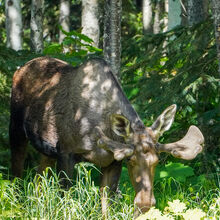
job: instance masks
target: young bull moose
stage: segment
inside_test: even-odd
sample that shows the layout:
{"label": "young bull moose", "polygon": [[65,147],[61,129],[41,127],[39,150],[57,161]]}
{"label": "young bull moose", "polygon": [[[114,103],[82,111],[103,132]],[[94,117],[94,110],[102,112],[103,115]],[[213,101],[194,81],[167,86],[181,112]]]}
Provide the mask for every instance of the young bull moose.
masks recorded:
{"label": "young bull moose", "polygon": [[[125,96],[117,80],[104,60],[100,59],[92,59],[75,68],[60,60],[47,57],[42,57],[31,60],[14,73],[11,102],[10,136],[12,171],[14,176],[21,177],[24,163],[27,140],[40,152],[46,156],[56,158],[58,171],[64,171],[71,179],[73,174],[73,168],[76,163],[82,161],[90,161],[102,169],[101,190],[107,185],[112,192],[116,190],[120,175],[123,159],[128,158],[127,165],[131,181],[136,192],[135,201],[136,206],[143,212],[147,211],[155,202],[153,191],[154,170],[158,162],[158,153],[163,152],[169,152],[175,157],[190,160],[202,151],[203,135],[197,127],[191,126],[184,138],[174,143],[162,144],[157,142],[160,136],[171,127],[176,111],[176,105],[171,105],[158,117],[151,127],[145,127],[138,115]],[[102,210],[104,214],[107,210],[106,199],[103,192],[102,201]]]}

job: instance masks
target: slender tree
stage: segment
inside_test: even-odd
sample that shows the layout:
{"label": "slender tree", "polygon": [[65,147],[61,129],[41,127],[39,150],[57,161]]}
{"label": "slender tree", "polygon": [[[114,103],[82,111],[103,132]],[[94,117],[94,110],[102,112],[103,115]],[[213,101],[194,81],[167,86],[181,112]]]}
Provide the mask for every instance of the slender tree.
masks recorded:
{"label": "slender tree", "polygon": [[208,14],[207,7],[206,8],[207,1],[205,0],[188,0],[188,4],[187,8],[188,14],[188,22],[189,26],[191,26],[200,22],[206,19],[206,18]]}
{"label": "slender tree", "polygon": [[156,1],[155,10],[154,20],[153,29],[153,33],[156,34],[160,32],[161,30],[161,19],[160,19],[162,11],[162,1],[158,0]]}
{"label": "slender tree", "polygon": [[44,0],[32,0],[31,7],[31,19],[30,23],[31,33],[31,47],[35,52],[40,53],[43,51],[43,16]]}
{"label": "slender tree", "polygon": [[98,47],[99,45],[99,37],[100,33],[99,24],[99,7],[98,0],[82,0],[82,33],[86,35],[94,41],[94,46]]}
{"label": "slender tree", "polygon": [[142,3],[142,8],[143,24],[143,30],[144,34],[148,33],[152,33],[152,4],[151,0],[143,0]]}
{"label": "slender tree", "polygon": [[7,47],[9,47],[15,50],[21,50],[22,48],[22,22],[21,5],[21,1],[19,0],[5,0],[5,7],[6,21],[6,25],[7,43]]}
{"label": "slender tree", "polygon": [[[70,2],[69,0],[60,0],[60,10],[59,23],[63,29],[64,30],[68,32],[70,31]],[[60,30],[59,33],[59,40],[60,44],[62,42],[66,35]]]}
{"label": "slender tree", "polygon": [[220,73],[220,5],[219,0],[212,0],[213,15],[214,19],[215,30],[216,44],[217,48],[217,52],[219,64],[219,75]]}
{"label": "slender tree", "polygon": [[109,63],[114,74],[118,77],[120,77],[120,73],[121,49],[121,18],[122,4],[121,0],[105,0],[105,4],[104,35],[103,44],[105,61],[109,62]]}
{"label": "slender tree", "polygon": [[168,0],[164,0],[164,13],[165,11],[164,16],[164,27],[163,31],[166,32],[168,29],[168,20],[169,6],[169,1]]}

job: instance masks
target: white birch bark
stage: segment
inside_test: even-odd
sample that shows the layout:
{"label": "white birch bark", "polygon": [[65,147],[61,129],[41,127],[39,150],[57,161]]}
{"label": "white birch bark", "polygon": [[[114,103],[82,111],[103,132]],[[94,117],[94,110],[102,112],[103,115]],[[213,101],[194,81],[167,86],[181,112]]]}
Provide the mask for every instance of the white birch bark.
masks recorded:
{"label": "white birch bark", "polygon": [[43,50],[43,16],[44,0],[32,0],[31,7],[31,19],[30,23],[31,33],[31,49],[35,51],[37,53],[41,53]]}
{"label": "white birch bark", "polygon": [[21,8],[21,4],[20,0],[5,0],[5,7],[6,21],[6,25],[7,43],[7,47],[9,47],[17,51],[22,49],[22,19]]}
{"label": "white birch bark", "polygon": [[[60,24],[64,31],[69,32],[70,30],[70,23],[69,19],[70,13],[70,1],[68,0],[60,0],[60,9],[59,24]],[[66,36],[60,29],[59,34],[59,43],[62,43],[63,40]]]}
{"label": "white birch bark", "polygon": [[104,55],[105,59],[110,65],[112,70],[116,77],[120,78],[120,72],[121,52],[121,18],[122,4],[121,0],[105,0],[105,4],[104,33],[103,45],[104,51]]}
{"label": "white birch bark", "polygon": [[168,29],[168,20],[169,6],[169,1],[168,0],[164,0],[164,13],[165,11],[164,20],[164,27],[163,31],[166,32]]}
{"label": "white birch bark", "polygon": [[82,19],[81,23],[82,27],[82,33],[92,39],[94,43],[93,42],[93,46],[98,47],[99,45],[99,38],[100,34],[99,23],[99,7],[98,0],[82,0]]}
{"label": "white birch bark", "polygon": [[144,34],[148,33],[152,33],[152,5],[151,0],[143,0],[142,3],[142,8],[143,24],[143,32]]}
{"label": "white birch bark", "polygon": [[154,18],[153,31],[154,34],[158,34],[161,30],[161,21],[160,17],[162,12],[162,6],[161,1],[157,0],[155,8],[155,14]]}

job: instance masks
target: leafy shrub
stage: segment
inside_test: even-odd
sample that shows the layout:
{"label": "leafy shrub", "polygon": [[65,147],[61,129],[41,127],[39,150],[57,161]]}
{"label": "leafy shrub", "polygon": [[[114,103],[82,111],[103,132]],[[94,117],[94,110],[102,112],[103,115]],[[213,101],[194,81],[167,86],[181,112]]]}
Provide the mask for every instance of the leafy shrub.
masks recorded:
{"label": "leafy shrub", "polygon": [[180,182],[184,183],[186,180],[186,178],[194,175],[194,172],[192,167],[185,165],[181,163],[174,163],[170,162],[164,166],[163,165],[159,165],[156,167],[155,182],[160,181],[161,181],[162,178],[168,178],[172,177],[173,178],[179,182]]}
{"label": "leafy shrub", "polygon": [[77,66],[90,57],[95,56],[99,56],[102,54],[102,50],[93,46],[92,47],[93,40],[88,37],[80,32],[74,31],[67,32],[65,31],[60,27],[61,30],[66,36],[61,44],[57,43],[53,43],[47,46],[44,50],[44,54],[47,55],[52,55],[66,61],[74,66]]}
{"label": "leafy shrub", "polygon": [[186,204],[181,202],[179,201],[181,200],[175,200],[172,202],[168,202],[168,206],[167,206],[162,213],[160,210],[153,208],[150,209],[146,214],[142,215],[135,220],[170,220],[179,219],[192,220],[197,220],[204,219],[204,218],[206,215],[206,213],[202,211],[203,210],[197,208],[191,209],[187,208]]}
{"label": "leafy shrub", "polygon": [[199,156],[198,160],[204,162],[197,165],[196,173],[207,172],[207,173],[214,172],[220,166],[217,161],[220,147],[220,102],[220,83],[218,71],[218,63],[213,26],[213,21],[209,19],[190,28],[180,26],[165,33],[161,33],[156,35],[136,35],[132,38],[123,41],[123,60],[121,80],[125,91],[130,100],[147,125],[151,125],[154,118],[169,105],[176,103],[178,107],[175,121],[171,129],[161,138],[161,142],[170,141],[174,141],[183,136],[186,131],[191,124],[199,126],[205,137],[205,144],[204,153]]}

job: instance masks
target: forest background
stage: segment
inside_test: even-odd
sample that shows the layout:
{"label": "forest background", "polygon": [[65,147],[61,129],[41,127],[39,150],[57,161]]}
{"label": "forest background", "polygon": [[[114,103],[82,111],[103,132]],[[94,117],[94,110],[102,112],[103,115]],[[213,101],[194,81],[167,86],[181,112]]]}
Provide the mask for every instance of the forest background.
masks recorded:
{"label": "forest background", "polygon": [[[25,214],[21,207],[21,202],[27,198],[25,187],[30,182],[37,185],[34,178],[35,170],[28,170],[38,165],[38,154],[30,147],[27,157],[25,180],[19,183],[22,187],[22,197],[12,203],[14,191],[11,195],[8,191],[12,185],[18,187],[17,183],[10,182],[10,153],[8,139],[8,132],[10,96],[12,77],[15,70],[31,59],[38,56],[47,55],[65,60],[74,66],[80,65],[85,60],[95,56],[103,57],[110,63],[113,71],[119,79],[127,96],[147,126],[169,105],[176,103],[178,107],[176,118],[171,130],[162,136],[161,142],[173,142],[184,136],[189,126],[193,124],[200,128],[205,137],[205,149],[194,161],[183,161],[161,154],[160,159],[160,164],[157,169],[155,180],[155,191],[157,202],[157,207],[164,211],[168,201],[179,199],[192,208],[199,207],[210,217],[216,218],[220,215],[219,211],[220,199],[219,191],[220,153],[220,106],[219,102],[220,68],[220,3],[216,0],[125,0],[121,1],[99,0],[56,0],[52,1],[46,0],[0,0],[0,146],[0,186],[2,190],[0,194],[0,216],[8,218]],[[126,166],[124,166],[121,180],[122,196],[119,207],[131,206],[134,193],[128,180]],[[45,212],[39,214],[33,202],[25,207],[27,217],[43,217],[47,219],[52,218]],[[91,171],[89,164],[78,168],[80,175],[90,177],[90,171],[96,184],[98,171]],[[131,211],[121,210],[114,207],[112,213],[128,213],[128,215],[118,219],[129,219]],[[92,219],[91,211],[86,214],[79,211],[80,219]],[[94,219],[98,219],[99,214],[95,212]],[[81,204],[76,198],[82,198],[78,195],[74,197],[79,204]],[[93,186],[89,185],[84,188],[88,190]],[[51,205],[51,213],[56,213]],[[114,51],[116,56],[110,56]],[[111,214],[113,220],[116,214]],[[98,200],[94,200],[99,204]]]}

